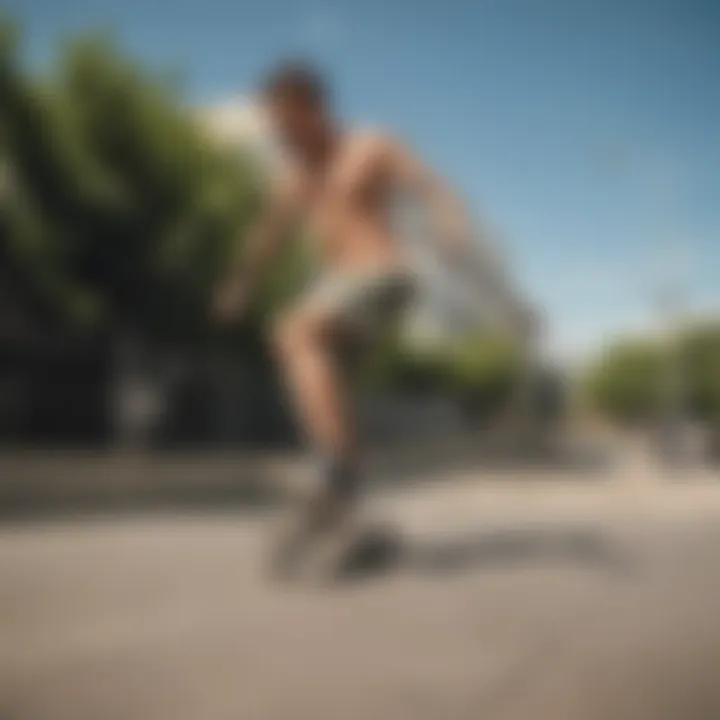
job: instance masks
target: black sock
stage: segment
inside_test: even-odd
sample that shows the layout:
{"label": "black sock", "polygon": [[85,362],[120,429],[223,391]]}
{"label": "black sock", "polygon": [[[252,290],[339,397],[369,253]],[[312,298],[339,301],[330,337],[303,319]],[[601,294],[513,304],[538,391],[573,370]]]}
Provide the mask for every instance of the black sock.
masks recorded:
{"label": "black sock", "polygon": [[325,486],[328,491],[337,496],[346,499],[355,495],[357,491],[359,479],[359,473],[356,462],[351,458],[336,455],[326,458],[323,469]]}

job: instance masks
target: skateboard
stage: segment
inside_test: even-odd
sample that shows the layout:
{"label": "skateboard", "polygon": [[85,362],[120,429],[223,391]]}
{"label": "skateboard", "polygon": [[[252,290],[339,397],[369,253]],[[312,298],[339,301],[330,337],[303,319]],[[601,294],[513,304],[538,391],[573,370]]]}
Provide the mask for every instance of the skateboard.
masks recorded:
{"label": "skateboard", "polygon": [[338,508],[328,522],[318,522],[317,508],[295,509],[281,521],[280,528],[275,530],[271,545],[270,568],[273,578],[288,581],[332,582],[388,570],[398,565],[402,552],[402,544],[400,534],[396,528],[362,518],[354,505]]}

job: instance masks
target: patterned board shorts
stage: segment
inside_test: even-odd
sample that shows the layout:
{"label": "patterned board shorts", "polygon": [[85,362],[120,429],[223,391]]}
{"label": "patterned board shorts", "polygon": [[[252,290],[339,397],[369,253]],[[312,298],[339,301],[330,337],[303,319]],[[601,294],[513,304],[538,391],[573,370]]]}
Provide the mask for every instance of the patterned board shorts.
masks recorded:
{"label": "patterned board shorts", "polygon": [[312,283],[299,302],[303,308],[312,311],[319,310],[336,318],[348,331],[372,335],[395,323],[410,303],[415,293],[415,279],[409,271],[401,269],[352,273],[328,272]]}

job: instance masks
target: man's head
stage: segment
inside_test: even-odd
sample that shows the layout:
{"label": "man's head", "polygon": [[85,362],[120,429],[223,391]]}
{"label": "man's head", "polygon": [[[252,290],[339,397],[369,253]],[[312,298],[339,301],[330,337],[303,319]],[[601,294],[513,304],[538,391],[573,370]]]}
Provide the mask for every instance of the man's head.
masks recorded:
{"label": "man's head", "polygon": [[312,152],[319,143],[323,141],[330,125],[328,93],[325,81],[317,71],[309,65],[301,62],[287,62],[280,65],[268,75],[263,84],[261,90],[264,102],[268,110],[273,128],[282,143],[294,150],[305,153]]}

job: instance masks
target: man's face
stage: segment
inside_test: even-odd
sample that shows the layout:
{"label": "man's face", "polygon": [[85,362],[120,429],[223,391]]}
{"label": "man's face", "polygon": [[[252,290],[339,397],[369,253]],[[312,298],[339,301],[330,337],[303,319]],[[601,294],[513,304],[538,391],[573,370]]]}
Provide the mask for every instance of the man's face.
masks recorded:
{"label": "man's face", "polygon": [[315,105],[302,98],[289,95],[278,95],[267,99],[267,105],[271,124],[274,133],[283,146],[287,147],[291,150],[301,152],[311,149],[316,139],[321,122],[322,116],[321,110]]}

